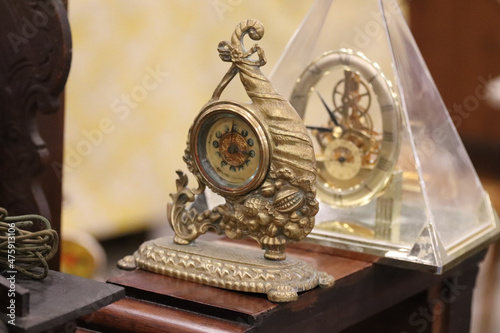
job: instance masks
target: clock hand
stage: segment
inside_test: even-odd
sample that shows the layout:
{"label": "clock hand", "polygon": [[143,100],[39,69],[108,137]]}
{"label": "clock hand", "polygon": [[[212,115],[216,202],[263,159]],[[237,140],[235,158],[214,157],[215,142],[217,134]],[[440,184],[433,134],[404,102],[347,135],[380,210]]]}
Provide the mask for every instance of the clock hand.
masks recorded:
{"label": "clock hand", "polygon": [[331,128],[322,127],[312,126],[306,126],[307,129],[316,130],[320,132],[332,132],[333,129]]}
{"label": "clock hand", "polygon": [[233,120],[231,128],[231,135],[230,144],[234,143],[233,142],[234,136],[234,128],[235,120]]}
{"label": "clock hand", "polygon": [[342,127],[339,123],[335,116],[334,112],[331,110],[319,92],[319,91],[316,90],[316,92],[322,103],[325,107],[328,113],[330,118],[335,125],[339,127]]}

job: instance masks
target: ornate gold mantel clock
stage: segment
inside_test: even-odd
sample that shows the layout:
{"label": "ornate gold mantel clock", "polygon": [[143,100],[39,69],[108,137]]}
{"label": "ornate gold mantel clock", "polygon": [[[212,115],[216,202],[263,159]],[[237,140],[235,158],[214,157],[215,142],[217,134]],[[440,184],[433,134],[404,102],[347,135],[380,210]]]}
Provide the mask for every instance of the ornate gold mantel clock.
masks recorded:
{"label": "ornate gold mantel clock", "polygon": [[[118,265],[124,269],[141,268],[163,274],[228,289],[266,293],[271,301],[288,301],[296,299],[297,292],[313,288],[318,285],[325,287],[333,284],[333,278],[325,273],[320,273],[302,262],[285,256],[285,249],[288,244],[300,241],[308,235],[314,226],[314,217],[318,211],[318,203],[315,198],[315,180],[317,175],[313,146],[303,122],[289,102],[276,91],[260,69],[266,62],[263,50],[257,44],[246,50],[242,39],[247,35],[254,40],[262,39],[264,31],[262,24],[254,19],[239,23],[230,40],[219,43],[218,50],[221,60],[231,63],[231,67],[215,90],[211,99],[200,111],[189,131],[184,160],[199,184],[196,190],[187,187],[188,177],[178,170],[177,190],[167,208],[168,220],[175,233],[173,241],[165,238],[147,242],[132,256],[124,258]],[[235,248],[221,248],[209,243],[195,240],[210,229],[234,239],[249,237],[255,239],[265,251],[263,258],[260,252],[239,251]],[[185,207],[203,192],[207,186],[213,191],[226,199],[226,203],[201,213]],[[238,73],[251,103],[219,100],[224,89]]]}

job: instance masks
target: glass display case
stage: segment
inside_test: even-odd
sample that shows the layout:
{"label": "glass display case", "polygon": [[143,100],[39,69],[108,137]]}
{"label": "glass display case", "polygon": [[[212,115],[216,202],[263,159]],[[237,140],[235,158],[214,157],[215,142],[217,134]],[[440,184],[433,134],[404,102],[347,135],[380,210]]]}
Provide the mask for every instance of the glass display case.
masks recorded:
{"label": "glass display case", "polygon": [[353,0],[317,0],[292,38],[270,78],[279,92],[287,96],[309,129],[315,147],[318,176],[316,185],[320,206],[315,228],[308,237],[309,241],[352,251],[374,254],[381,257],[380,262],[431,270],[439,274],[465,256],[494,239],[499,233],[499,220],[479,179],[399,7],[395,0],[360,0],[358,6],[345,6]]}

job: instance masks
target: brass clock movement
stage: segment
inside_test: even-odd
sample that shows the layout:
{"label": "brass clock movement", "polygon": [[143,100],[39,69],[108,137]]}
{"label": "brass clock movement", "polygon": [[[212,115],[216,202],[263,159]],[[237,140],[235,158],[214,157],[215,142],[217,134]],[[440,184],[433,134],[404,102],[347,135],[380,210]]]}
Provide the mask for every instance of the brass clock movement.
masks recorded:
{"label": "brass clock movement", "polygon": [[[361,53],[343,49],[338,51],[327,52],[308,66],[295,84],[291,97],[291,103],[302,117],[319,107],[322,111],[324,123],[308,127],[316,141],[318,173],[317,185],[319,198],[326,203],[339,207],[349,207],[362,205],[367,203],[382,192],[392,177],[400,149],[401,118],[400,109],[390,83],[385,77],[378,65],[372,62]],[[311,106],[311,99],[317,99],[316,104]]]}
{"label": "brass clock movement", "polygon": [[[175,233],[173,241],[164,238],[146,243],[133,255],[122,260],[118,266],[127,269],[138,267],[163,274],[224,288],[266,293],[271,301],[289,301],[297,298],[297,292],[320,286],[331,286],[334,280],[331,276],[316,271],[301,261],[285,257],[286,245],[303,240],[312,230],[318,208],[315,190],[316,171],[314,149],[307,130],[298,114],[287,100],[278,93],[259,69],[266,63],[264,52],[258,44],[246,49],[242,41],[247,34],[253,40],[261,39],[264,32],[262,24],[255,20],[247,20],[237,25],[230,42],[224,41],[218,44],[219,57],[232,65],[215,90],[211,99],[200,111],[189,131],[187,147],[183,159],[198,182],[198,189],[187,188],[188,177],[178,170],[177,193],[171,194],[172,202],[167,205],[168,220]],[[254,238],[265,251],[263,255],[231,248],[227,241],[223,247],[195,240],[210,229],[234,239]],[[224,198],[226,203],[200,213],[186,205],[195,200],[196,195],[203,193],[207,187]],[[220,99],[221,94],[233,78],[238,74],[251,103],[244,103]]]}

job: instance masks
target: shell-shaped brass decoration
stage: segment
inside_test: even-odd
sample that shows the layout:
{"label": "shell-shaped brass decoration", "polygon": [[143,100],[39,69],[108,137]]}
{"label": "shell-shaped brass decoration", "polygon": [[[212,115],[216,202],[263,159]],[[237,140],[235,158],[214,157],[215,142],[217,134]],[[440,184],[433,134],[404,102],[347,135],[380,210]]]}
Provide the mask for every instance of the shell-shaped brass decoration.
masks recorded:
{"label": "shell-shaped brass decoration", "polygon": [[[207,231],[209,225],[216,225],[214,229],[232,238],[250,237],[256,240],[266,252],[264,256],[268,259],[277,260],[285,259],[285,249],[288,244],[302,240],[314,227],[314,217],[318,211],[318,203],[315,198],[316,192],[314,186],[317,174],[314,151],[310,137],[301,119],[288,101],[276,91],[259,69],[266,63],[264,52],[258,44],[246,49],[243,45],[243,38],[247,35],[254,40],[261,39],[264,33],[263,25],[257,20],[248,20],[238,24],[230,40],[219,43],[218,49],[220,58],[224,61],[231,62],[231,67],[216,88],[209,103],[203,107],[202,111],[217,103],[237,104],[260,120],[259,130],[265,134],[270,154],[270,160],[265,178],[256,188],[237,196],[226,195],[223,190],[218,190],[216,185],[204,181],[203,172],[195,163],[197,157],[193,156],[193,151],[188,142],[184,158],[189,170],[196,176],[201,188],[207,185],[216,193],[226,198],[226,203],[216,207],[210,211],[199,214],[193,210],[187,211],[184,206],[195,197],[187,193],[186,189],[178,189],[178,194],[171,196],[175,201],[168,206],[169,220],[176,234],[174,241],[179,244],[192,242],[200,234]],[[251,100],[250,105],[231,101],[219,101],[222,91],[238,73],[247,94]]]}
{"label": "shell-shaped brass decoration", "polygon": [[[187,188],[188,177],[178,170],[177,193],[171,194],[172,202],[167,205],[168,220],[175,233],[174,238],[162,238],[144,243],[134,255],[126,257],[117,264],[123,269],[140,268],[161,274],[222,288],[249,292],[266,293],[271,302],[286,302],[296,300],[299,292],[320,286],[325,288],[333,285],[335,279],[324,272],[318,272],[310,266],[299,260],[285,257],[285,249],[289,244],[301,241],[312,231],[319,205],[314,186],[317,174],[313,146],[302,120],[287,100],[280,95],[258,68],[266,63],[263,50],[256,44],[247,50],[243,45],[243,37],[247,35],[256,40],[262,38],[264,31],[262,24],[254,19],[240,23],[236,28],[230,42],[221,42],[218,48],[220,59],[232,63],[231,67],[215,90],[212,99],[204,106],[190,129],[184,160],[198,182],[198,189]],[[242,247],[228,247],[227,243],[193,241],[209,229],[235,239],[247,237],[256,240],[265,251],[264,258],[258,256],[259,250]],[[222,137],[222,132],[234,134],[238,126],[231,119],[243,119],[248,126],[239,132],[255,150],[235,149],[221,151],[213,137]],[[250,173],[242,167],[242,174],[230,168],[234,172],[233,176],[216,168],[227,166],[222,163],[213,163],[212,157],[221,157],[225,154],[248,154],[256,159]],[[186,208],[206,187],[225,198],[226,203],[200,213],[194,208]],[[252,102],[243,104],[233,101],[219,100],[222,91],[237,74]],[[225,127],[217,127],[213,132],[211,126],[220,119]],[[202,117],[207,115],[216,117],[215,122]]]}

